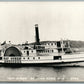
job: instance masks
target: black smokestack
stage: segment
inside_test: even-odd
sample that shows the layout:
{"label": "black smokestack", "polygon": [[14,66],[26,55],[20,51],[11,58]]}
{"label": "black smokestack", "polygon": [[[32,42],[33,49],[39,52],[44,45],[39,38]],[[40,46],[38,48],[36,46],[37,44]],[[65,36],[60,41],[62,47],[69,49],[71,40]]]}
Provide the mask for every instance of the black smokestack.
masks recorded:
{"label": "black smokestack", "polygon": [[35,24],[35,28],[36,38],[36,45],[40,45],[40,41],[39,36],[38,24]]}

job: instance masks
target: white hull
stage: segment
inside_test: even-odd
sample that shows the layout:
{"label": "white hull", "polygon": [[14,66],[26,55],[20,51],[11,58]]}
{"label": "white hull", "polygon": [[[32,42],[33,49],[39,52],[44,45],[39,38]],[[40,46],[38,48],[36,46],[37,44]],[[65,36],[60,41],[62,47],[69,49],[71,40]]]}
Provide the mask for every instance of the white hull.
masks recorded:
{"label": "white hull", "polygon": [[[7,58],[7,55],[5,60],[3,59],[4,60],[0,60],[1,65],[2,64],[6,64],[9,65],[7,64],[14,65],[32,65],[30,66],[34,65],[39,66],[37,65],[42,66],[84,66],[84,54],[67,54],[69,55],[64,55],[60,56],[63,58],[61,59],[56,59],[52,58],[55,56],[28,56],[30,57],[26,56],[21,57],[21,58],[18,62],[18,57],[17,55],[15,59],[15,57],[10,57],[8,56]],[[37,58],[41,57],[40,58],[40,59]]]}
{"label": "white hull", "polygon": [[23,66],[21,65],[30,66],[53,66],[57,67],[60,66],[58,67],[65,66],[84,66],[84,60],[78,60],[74,61],[68,60],[69,61],[64,60],[66,61],[60,60],[62,61],[57,60],[59,61],[35,61],[31,62],[33,61],[30,62],[18,63],[7,63],[1,62],[2,66],[4,64],[8,66],[10,65],[14,66],[13,65],[17,66],[15,65],[19,66],[20,65]]}

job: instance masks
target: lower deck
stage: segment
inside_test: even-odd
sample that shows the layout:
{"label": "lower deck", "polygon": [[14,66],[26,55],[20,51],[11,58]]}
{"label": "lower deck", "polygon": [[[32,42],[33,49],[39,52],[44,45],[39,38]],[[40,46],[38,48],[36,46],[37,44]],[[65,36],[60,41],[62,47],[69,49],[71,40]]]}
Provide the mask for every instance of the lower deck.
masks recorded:
{"label": "lower deck", "polygon": [[80,62],[84,62],[84,54],[67,54],[69,55],[55,56],[6,56],[0,57],[0,63],[4,63],[15,64],[49,64],[47,63],[52,64],[58,64],[69,63]]}

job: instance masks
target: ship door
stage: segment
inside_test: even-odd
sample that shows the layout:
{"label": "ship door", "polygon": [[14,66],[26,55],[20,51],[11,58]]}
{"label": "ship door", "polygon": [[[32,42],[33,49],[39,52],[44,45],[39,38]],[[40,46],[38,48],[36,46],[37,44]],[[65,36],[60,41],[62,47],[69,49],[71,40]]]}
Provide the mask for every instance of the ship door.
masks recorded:
{"label": "ship door", "polygon": [[29,51],[27,51],[27,55],[29,56]]}
{"label": "ship door", "polygon": [[54,56],[54,60],[61,60],[62,59],[61,56]]}
{"label": "ship door", "polygon": [[57,47],[61,47],[61,45],[60,41],[58,42],[57,43]]}

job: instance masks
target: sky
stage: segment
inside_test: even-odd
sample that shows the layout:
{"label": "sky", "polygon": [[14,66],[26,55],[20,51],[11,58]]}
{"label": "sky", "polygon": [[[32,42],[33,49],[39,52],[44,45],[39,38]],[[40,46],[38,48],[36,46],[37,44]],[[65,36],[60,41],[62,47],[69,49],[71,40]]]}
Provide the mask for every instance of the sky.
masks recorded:
{"label": "sky", "polygon": [[64,1],[66,2],[59,1],[61,2],[56,1],[50,2],[37,2],[31,1],[33,2],[0,2],[0,42],[7,41],[7,42],[10,41],[13,43],[25,43],[23,42],[28,41],[30,43],[35,41],[35,24],[38,24],[39,28],[40,39],[41,41],[45,41],[49,40],[52,41],[56,41],[62,39],[75,40],[79,40],[84,41],[84,2],[69,2]]}

